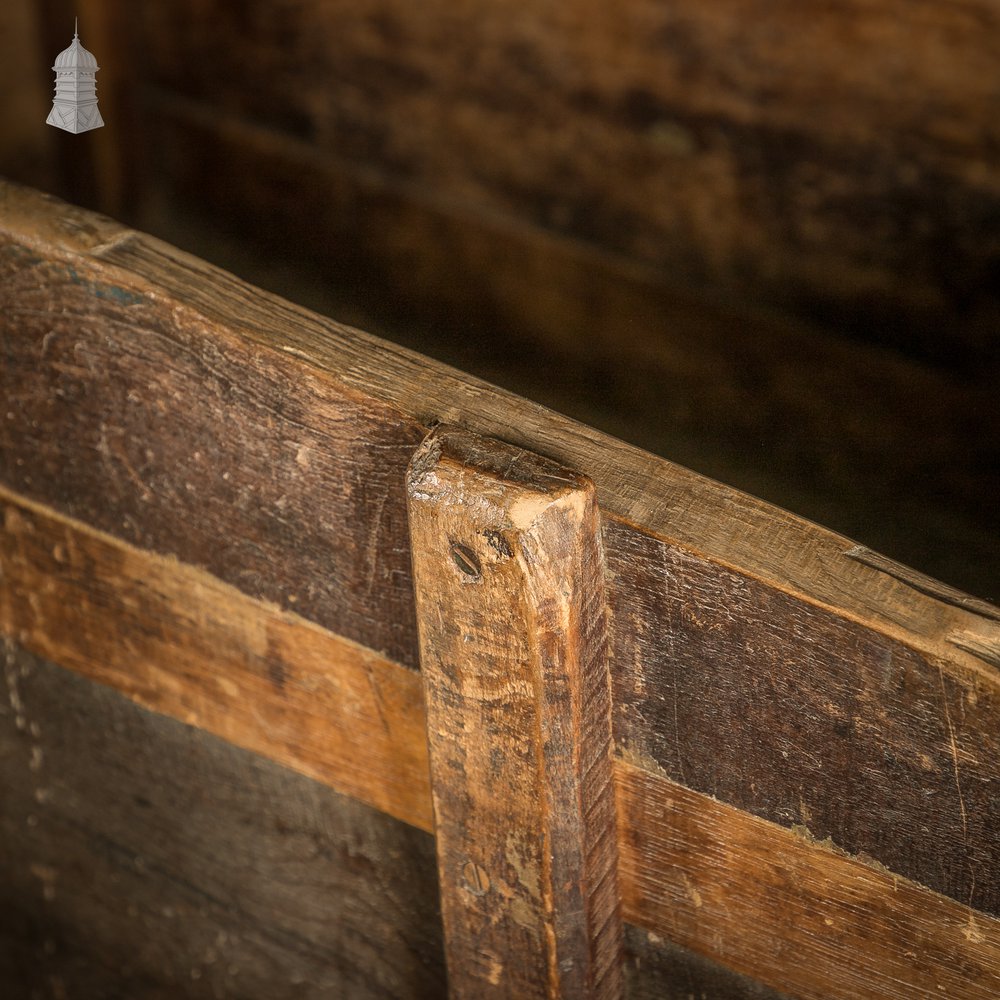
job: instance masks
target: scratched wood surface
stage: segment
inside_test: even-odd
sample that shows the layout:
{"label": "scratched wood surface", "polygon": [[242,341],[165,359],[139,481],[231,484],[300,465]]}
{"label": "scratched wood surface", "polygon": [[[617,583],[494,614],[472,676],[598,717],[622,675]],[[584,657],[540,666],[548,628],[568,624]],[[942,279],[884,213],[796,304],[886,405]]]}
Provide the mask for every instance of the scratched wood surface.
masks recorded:
{"label": "scratched wood surface", "polygon": [[953,997],[957,1000],[980,1000],[1000,993],[1000,921],[957,903],[869,862],[850,857],[800,831],[787,831],[671,781],[663,776],[620,761],[616,773],[622,827],[621,868],[625,917],[665,938],[791,996],[816,1000],[834,996],[859,1000]]}
{"label": "scratched wood surface", "polygon": [[600,519],[590,481],[518,448],[441,427],[427,438],[411,462],[407,483],[411,546],[417,599],[438,858],[451,996],[456,997],[620,998],[622,994],[622,934],[617,873],[617,833],[611,766],[610,685]]}
{"label": "scratched wood surface", "polygon": [[282,763],[423,830],[432,831],[423,701],[419,675],[290,613],[248,597],[203,571],[131,546],[0,489],[0,633],[16,637],[23,648],[119,690],[145,707],[167,714]]}
{"label": "scratched wood surface", "polygon": [[[133,701],[270,758],[425,831],[432,832],[431,797],[425,754],[426,728],[417,675],[325,634],[305,621],[245,597],[202,572],[134,548],[10,493],[4,493],[0,540],[0,634],[17,637],[22,662],[56,661],[85,677],[112,686]],[[631,928],[624,963],[628,996],[686,997],[691,993],[755,1000],[769,995],[758,985],[651,932]],[[20,981],[46,939],[46,922],[25,917],[20,902],[11,909],[13,927],[2,925],[9,947],[0,959],[0,974],[6,982]],[[56,980],[79,974],[89,960],[63,942]],[[120,989],[135,990],[137,979],[127,971]],[[15,960],[12,941],[23,945],[26,965]],[[30,768],[35,754],[10,764]],[[152,981],[143,981],[143,995],[154,995]],[[10,800],[11,817],[22,807],[19,800]],[[20,699],[16,686],[8,686],[8,698]],[[110,978],[106,995],[117,995]],[[16,670],[7,681],[18,685]]]}
{"label": "scratched wood surface", "polygon": [[0,965],[5,997],[141,998],[194,997],[442,997],[445,988],[432,837],[195,728],[140,708],[122,696],[3,642],[4,696],[0,716]]}
{"label": "scratched wood surface", "polygon": [[[680,783],[785,826],[803,828],[853,854],[873,857],[889,869],[984,911],[1000,915],[1000,868],[995,863],[1000,822],[1000,689],[994,668],[957,675],[899,638],[886,636],[674,546],[608,525],[610,601],[615,619],[615,736],[618,749],[663,770]],[[982,628],[993,630],[990,607],[983,607]]]}
{"label": "scratched wood surface", "polygon": [[[167,565],[177,576],[176,586],[156,598],[167,574],[166,563],[8,497],[3,552],[2,629],[81,672],[117,686],[128,695],[276,757],[376,805],[406,765],[407,746],[390,740],[378,754],[325,755],[322,742],[282,738],[310,715],[290,699],[300,684],[328,710],[327,743],[347,724],[358,742],[377,746],[380,732],[423,731],[422,706],[407,701],[413,675],[400,666],[381,680],[382,725],[358,710],[348,719],[314,687],[319,678],[302,670],[302,657],[288,652],[309,645],[314,627],[286,620],[288,642],[269,644],[267,672],[280,666],[287,676],[284,690],[271,683],[248,687],[234,662],[221,657],[214,662],[218,691],[199,672],[183,610],[187,599],[199,608],[187,612],[222,653],[254,633],[241,627],[250,612],[268,621],[273,612],[255,605],[239,615],[240,602],[225,588],[176,564]],[[717,921],[702,914],[698,896],[676,874],[679,864],[689,879],[707,877],[700,867],[708,853],[663,839],[662,817],[670,817],[668,831],[683,823],[695,830],[747,826],[747,819],[698,795],[681,795],[674,786],[621,760],[615,768],[623,817],[622,840],[627,852],[625,872],[638,874],[622,887],[629,917],[652,932],[631,931],[626,964],[630,992],[660,996],[664,981],[687,984],[712,996],[761,997],[760,987],[714,966],[723,963],[750,969],[755,976],[787,986],[782,971],[746,963],[783,933],[784,910],[777,906],[766,921],[755,909],[751,936],[738,920],[721,932]],[[821,888],[802,889],[796,905],[821,907],[843,886],[840,902],[823,918],[834,920],[847,941],[831,956],[822,934],[798,942],[797,965],[817,963],[831,993],[839,964],[851,951],[870,955],[873,940],[879,941],[878,963],[890,955],[906,966],[910,935],[898,933],[896,875],[875,909],[856,910],[848,902],[859,871],[885,887],[884,874],[869,858],[864,869],[845,867],[827,844],[818,845],[803,826],[784,836],[778,828],[758,820],[747,827],[755,836],[746,863],[753,868],[766,857],[774,865],[822,872]],[[925,938],[972,927],[971,948],[994,939],[996,921],[924,890],[914,896]],[[350,661],[334,656],[326,644],[315,649],[336,672],[325,676],[344,694],[351,677]],[[412,790],[410,802],[422,795],[427,802],[408,817],[413,824],[428,823],[430,791],[425,780]],[[716,889],[730,902],[734,892],[756,892],[756,879],[724,882]],[[689,907],[686,942],[696,951],[677,951],[675,918]],[[924,969],[947,973],[955,963],[927,952]],[[250,672],[254,671],[253,641],[247,641]],[[232,619],[221,633],[211,622]],[[124,658],[129,650],[136,658],[131,670]],[[873,987],[872,996],[894,996]],[[667,871],[676,872],[672,882],[663,881]],[[728,867],[717,877],[734,878]],[[79,607],[79,620],[66,610]],[[179,607],[168,615],[171,598]],[[65,627],[52,627],[65,615]],[[294,708],[301,722],[288,718]]]}
{"label": "scratched wood surface", "polygon": [[[6,364],[0,373],[9,407],[0,423],[0,481],[26,496],[145,549],[191,562],[255,599],[264,598],[408,666],[418,659],[402,486],[406,464],[429,423],[442,418],[543,454],[592,476],[601,506],[611,578],[612,656],[619,672],[615,731],[624,748],[699,789],[787,826],[800,823],[846,850],[862,852],[897,872],[983,910],[996,912],[997,878],[988,790],[995,769],[997,609],[962,598],[900,567],[864,555],[850,541],[428,361],[295,308],[146,237],[11,187],[5,187],[0,327]],[[715,609],[703,629],[688,617],[695,596],[740,607],[741,620]],[[684,676],[671,676],[671,628],[690,645]],[[637,712],[650,720],[649,732],[636,733]],[[824,744],[809,738],[812,726],[830,735]],[[823,781],[825,766],[843,780]],[[720,779],[719,760],[734,764]],[[852,780],[860,767],[871,782]]]}
{"label": "scratched wood surface", "polygon": [[[176,174],[185,178],[178,200],[147,211],[138,225],[275,292],[486,378],[650,450],[808,516],[982,595],[995,597],[1000,560],[989,556],[994,494],[1000,489],[1000,422],[988,366],[969,377],[851,339],[825,334],[816,326],[755,306],[705,299],[647,268],[597,255],[586,245],[552,232],[510,226],[492,216],[466,218],[458,208],[431,206],[385,186],[377,175],[349,176],[303,152],[301,145],[241,121],[221,120],[185,103],[160,98],[156,135]],[[255,209],[226,213],[211,226],[193,210],[202,198],[219,207],[234,199]],[[308,245],[310,258],[293,267],[287,248]],[[249,160],[256,168],[231,177],[227,166]],[[961,558],[967,548],[982,548],[984,561]]]}

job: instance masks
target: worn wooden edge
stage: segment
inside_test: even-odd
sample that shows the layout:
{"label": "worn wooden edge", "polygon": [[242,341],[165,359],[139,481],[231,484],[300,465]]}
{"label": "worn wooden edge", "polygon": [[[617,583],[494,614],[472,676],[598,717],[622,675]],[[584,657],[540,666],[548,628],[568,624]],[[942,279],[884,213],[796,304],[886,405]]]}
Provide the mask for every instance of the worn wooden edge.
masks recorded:
{"label": "worn wooden edge", "polygon": [[611,699],[600,519],[592,484],[586,478],[524,450],[457,429],[437,427],[414,454],[407,476],[408,513],[424,682],[439,868],[452,996],[622,997],[622,939],[612,766]]}
{"label": "worn wooden edge", "polygon": [[259,753],[421,829],[433,832],[422,690],[419,674],[291,613],[245,595],[197,568],[132,546],[0,487],[0,630],[32,653],[121,691],[136,702]]}
{"label": "worn wooden edge", "polygon": [[[157,240],[37,192],[0,181],[0,229],[8,240],[49,256],[79,255],[100,263],[112,281],[158,298],[167,309],[189,310],[249,340],[297,357],[320,376],[348,391],[378,400],[426,426],[447,422],[541,453],[568,467],[582,470],[594,481],[603,515],[629,524],[633,530],[679,544],[711,560],[813,602],[921,649],[950,671],[979,673],[1000,681],[990,656],[983,657],[977,650],[1000,648],[1000,626],[966,602],[953,602],[944,588],[933,594],[905,568],[891,572],[852,557],[853,542],[791,514],[397,346],[310,313]],[[949,640],[956,633],[967,637],[960,645]]]}
{"label": "worn wooden edge", "polygon": [[843,854],[798,832],[780,828],[621,759],[616,762],[622,888],[626,920],[776,989],[803,998],[853,997],[865,1000],[947,996],[956,1000],[975,1000],[1000,993],[1000,922],[882,868]]}

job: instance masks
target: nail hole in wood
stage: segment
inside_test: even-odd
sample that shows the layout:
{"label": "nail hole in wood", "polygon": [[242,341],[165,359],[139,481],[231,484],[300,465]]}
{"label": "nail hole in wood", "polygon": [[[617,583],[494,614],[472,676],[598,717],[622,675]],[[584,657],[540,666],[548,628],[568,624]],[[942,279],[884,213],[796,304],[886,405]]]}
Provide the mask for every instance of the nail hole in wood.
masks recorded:
{"label": "nail hole in wood", "polygon": [[472,894],[478,896],[484,895],[490,889],[490,881],[486,870],[481,866],[469,860],[463,866],[462,871],[463,887]]}
{"label": "nail hole in wood", "polygon": [[481,579],[481,565],[477,556],[470,548],[458,542],[452,541],[450,547],[452,558],[455,564],[463,574],[475,580]]}

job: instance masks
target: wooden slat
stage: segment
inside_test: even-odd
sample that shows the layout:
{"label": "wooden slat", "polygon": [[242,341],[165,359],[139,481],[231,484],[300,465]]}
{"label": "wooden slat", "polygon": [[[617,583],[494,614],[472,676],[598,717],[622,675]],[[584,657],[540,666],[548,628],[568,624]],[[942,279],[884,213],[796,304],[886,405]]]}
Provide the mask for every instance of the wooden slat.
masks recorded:
{"label": "wooden slat", "polygon": [[[1000,557],[962,558],[969,549],[981,548],[993,519],[991,499],[1000,485],[1000,416],[990,379],[976,384],[887,351],[831,335],[758,308],[704,300],[656,271],[569,239],[491,216],[470,216],[449,199],[425,200],[375,174],[321,159],[304,142],[194,103],[157,93],[149,100],[149,122],[176,185],[176,203],[143,219],[145,227],[292,299],[337,290],[318,310],[365,327],[389,329],[394,338],[625,437],[636,444],[787,507],[970,589],[995,596]],[[288,248],[303,244],[311,249],[292,277]],[[919,449],[910,446],[913,425],[927,427]],[[215,222],[206,239],[199,203]],[[233,177],[229,165],[250,162],[256,166]],[[242,240],[216,238],[221,227]],[[226,209],[233,202],[249,206],[243,213]]]}
{"label": "wooden slat", "polygon": [[618,897],[615,810],[611,780],[610,690],[599,515],[589,481],[525,451],[456,430],[439,429],[429,436],[413,459],[408,479],[409,512],[426,702],[440,883],[451,997],[621,998],[621,923]]}
{"label": "wooden slat", "polygon": [[433,830],[420,677],[416,673],[276,607],[249,598],[198,569],[134,548],[0,489],[0,632],[15,638],[24,648],[92,679],[113,686],[141,704],[271,758],[423,830]]}
{"label": "wooden slat", "polygon": [[[383,487],[369,461],[401,479],[406,463],[431,421],[446,421],[547,455],[567,467],[583,469],[594,480],[604,518],[624,522],[640,534],[667,539],[927,650],[945,661],[973,668],[982,661],[947,644],[950,630],[983,628],[980,616],[945,603],[847,555],[850,540],[413,353],[307,312],[152,238],[111,226],[100,218],[11,184],[0,185],[0,229],[5,247],[0,259],[0,330],[8,355],[6,392],[19,405],[0,439],[4,481],[23,490],[25,472],[15,473],[21,440],[32,444],[35,496],[42,492],[43,448],[31,419],[80,423],[85,413],[69,412],[69,400],[41,408],[51,386],[89,397],[111,376],[128,383],[145,378],[146,406],[161,408],[175,422],[195,403],[172,382],[171,367],[180,365],[187,381],[206,379],[231,408],[220,414],[249,428],[237,443],[220,435],[212,443],[220,459],[258,461],[254,436],[291,435],[307,427],[316,435],[333,420],[354,421],[352,441],[365,446],[344,458],[340,442],[321,439],[346,480],[365,484],[364,501],[377,508]],[[377,539],[384,574],[396,580],[408,571],[391,561],[393,518],[385,516]],[[94,471],[90,486],[129,509],[128,474],[117,470],[112,486]],[[58,371],[51,364],[70,338],[93,360],[90,368],[69,361]],[[252,531],[259,536],[280,512],[265,506]],[[299,466],[262,477],[308,482]],[[162,455],[140,456],[164,480],[168,475]],[[172,500],[155,491],[150,500],[167,508],[183,499],[182,482]],[[353,526],[369,519],[346,517],[338,523],[348,545]],[[52,488],[50,502],[73,503],[66,485]],[[117,345],[118,363],[106,372],[97,363]],[[87,453],[96,451],[100,432],[86,429]],[[149,415],[142,425],[146,438],[163,425]],[[201,421],[220,411],[201,402]],[[412,629],[404,659],[414,656],[415,638]],[[185,510],[184,523],[196,528],[198,519]],[[179,393],[175,399],[159,391],[166,384]],[[269,461],[284,456],[276,441]],[[213,483],[199,482],[204,499]],[[87,485],[81,475],[72,494]],[[386,493],[395,513],[397,497]]]}
{"label": "wooden slat", "polygon": [[958,675],[911,646],[673,546],[608,526],[609,597],[615,620],[615,734],[617,747],[661,768],[675,781],[784,826],[801,826],[854,855],[868,854],[893,871],[987,912],[1000,916],[1000,867],[997,863],[1000,798],[1000,685],[993,670]]}
{"label": "wooden slat", "polygon": [[216,1000],[221,996],[260,1000],[316,1000],[333,997],[438,1000],[446,989],[432,837],[206,732],[141,708],[117,692],[45,662],[0,638],[0,980],[4,997]]}
{"label": "wooden slat", "polygon": [[621,872],[625,919],[794,996],[819,1000],[906,1000],[947,997],[957,1000],[977,1000],[1000,993],[1000,922],[945,898],[877,866],[867,864],[685,788],[660,776],[620,761],[615,766],[621,821]]}

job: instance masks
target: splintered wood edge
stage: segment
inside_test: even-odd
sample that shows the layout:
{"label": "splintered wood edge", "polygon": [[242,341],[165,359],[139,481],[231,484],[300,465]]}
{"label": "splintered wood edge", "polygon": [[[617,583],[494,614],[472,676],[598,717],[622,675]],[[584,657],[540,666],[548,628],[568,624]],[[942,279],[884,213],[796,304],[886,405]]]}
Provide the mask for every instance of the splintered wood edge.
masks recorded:
{"label": "splintered wood edge", "polygon": [[309,312],[162,242],[35,191],[0,180],[0,231],[11,241],[49,257],[81,256],[101,265],[110,281],[159,298],[168,309],[188,310],[257,344],[295,356],[333,384],[388,405],[426,427],[441,422],[461,425],[481,435],[505,440],[586,473],[594,482],[603,516],[626,523],[635,531],[675,543],[717,563],[763,581],[913,646],[957,673],[973,673],[1000,681],[995,664],[1000,656],[1000,612],[982,613],[983,602],[956,600],[950,587],[930,587],[919,573],[857,556],[859,549],[849,539],[415,353]]}
{"label": "splintered wood edge", "polygon": [[[0,632],[29,651],[115,689],[145,707],[200,728],[276,761],[425,831],[434,833],[421,680],[417,674],[298,617],[246,596],[197,569],[133,547],[0,487],[4,529],[0,536]],[[893,998],[938,994],[969,999],[1000,991],[1000,921],[894,874],[869,860],[850,857],[796,829],[791,831],[678,785],[649,767],[618,757],[612,766],[618,809],[619,874],[625,920],[779,989],[814,997],[834,995],[848,973],[853,996]],[[794,937],[794,962],[782,963],[775,943]],[[322,697],[336,681],[338,697]]]}
{"label": "splintered wood edge", "polygon": [[[532,453],[455,428],[440,427],[431,434],[413,456],[407,476],[408,510],[426,702],[443,912],[453,994],[458,995],[618,998],[622,995],[622,936],[612,764],[611,699],[600,522],[594,490],[589,480]],[[471,892],[465,868],[482,873],[483,889]]]}

